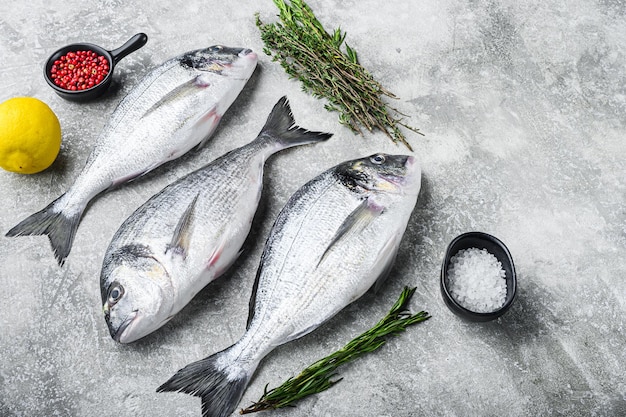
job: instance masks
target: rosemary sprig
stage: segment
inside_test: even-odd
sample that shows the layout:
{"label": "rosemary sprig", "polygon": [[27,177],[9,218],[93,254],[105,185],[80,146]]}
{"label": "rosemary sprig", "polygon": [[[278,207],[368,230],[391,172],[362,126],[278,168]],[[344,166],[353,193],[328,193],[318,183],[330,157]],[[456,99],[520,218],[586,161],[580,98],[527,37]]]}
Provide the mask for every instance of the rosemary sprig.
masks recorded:
{"label": "rosemary sprig", "polygon": [[411,315],[407,310],[407,306],[416,289],[405,287],[399,298],[385,317],[373,327],[351,341],[341,349],[326,357],[314,363],[305,369],[296,378],[290,378],[281,385],[268,391],[266,386],[262,397],[247,408],[240,410],[240,414],[246,414],[265,410],[282,408],[288,406],[307,396],[321,392],[329,388],[342,379],[342,378],[332,380],[337,376],[336,369],[341,365],[369,352],[377,350],[386,343],[386,336],[395,335],[405,330],[407,326],[427,320],[430,316],[424,311]]}
{"label": "rosemary sprig", "polygon": [[[361,125],[371,132],[375,129],[381,130],[396,143],[400,142],[412,150],[400,128],[401,126],[419,134],[419,130],[408,125],[403,120],[404,115],[384,102],[382,96],[397,98],[394,94],[382,87],[365,68],[359,64],[357,52],[345,42],[346,33],[337,28],[332,35],[326,31],[309,6],[302,0],[273,0],[278,9],[281,23],[264,24],[256,12],[256,24],[261,32],[261,37],[265,45],[264,52],[281,65],[290,77],[301,81],[303,90],[318,98],[325,98],[329,101],[325,106],[326,110],[339,112],[339,121],[358,134],[362,134]],[[345,45],[345,54],[340,48]]]}

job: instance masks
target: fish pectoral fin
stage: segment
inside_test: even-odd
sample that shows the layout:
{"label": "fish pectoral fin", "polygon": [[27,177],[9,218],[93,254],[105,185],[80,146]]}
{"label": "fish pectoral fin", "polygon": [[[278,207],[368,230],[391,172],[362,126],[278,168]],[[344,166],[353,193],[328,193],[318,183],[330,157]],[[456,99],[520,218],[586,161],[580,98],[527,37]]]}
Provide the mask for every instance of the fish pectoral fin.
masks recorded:
{"label": "fish pectoral fin", "polygon": [[[192,130],[206,130],[208,133],[201,141],[198,145],[197,150],[203,147],[212,135],[221,120],[221,115],[218,113],[217,106],[213,106],[210,110],[201,115],[192,127]],[[208,124],[208,129],[203,127]]]}
{"label": "fish pectoral fin", "polygon": [[393,235],[389,238],[376,258],[374,265],[382,263],[384,266],[380,274],[373,285],[374,293],[378,293],[379,289],[386,280],[394,266],[399,248],[399,244],[403,233],[398,233]]}
{"label": "fish pectoral fin", "polygon": [[330,250],[343,238],[352,234],[357,234],[364,230],[366,227],[384,211],[384,207],[379,206],[368,199],[364,199],[343,222],[338,229],[330,243],[322,255],[317,265],[321,264]]}
{"label": "fish pectoral fin", "polygon": [[[211,268],[215,268],[220,259],[226,245],[227,241],[223,236],[217,243],[214,247],[213,250],[207,259],[206,264],[207,269]],[[226,234],[223,232],[222,236]]]}
{"label": "fish pectoral fin", "polygon": [[164,96],[147,110],[142,117],[146,117],[164,106],[170,105],[178,100],[195,93],[199,89],[207,88],[210,85],[201,74],[179,85],[173,89]]}
{"label": "fish pectoral fin", "polygon": [[198,197],[198,193],[188,206],[181,217],[175,229],[170,243],[167,248],[166,253],[171,251],[175,254],[182,256],[183,259],[186,259],[188,252],[190,242],[191,226],[193,218],[193,214]]}

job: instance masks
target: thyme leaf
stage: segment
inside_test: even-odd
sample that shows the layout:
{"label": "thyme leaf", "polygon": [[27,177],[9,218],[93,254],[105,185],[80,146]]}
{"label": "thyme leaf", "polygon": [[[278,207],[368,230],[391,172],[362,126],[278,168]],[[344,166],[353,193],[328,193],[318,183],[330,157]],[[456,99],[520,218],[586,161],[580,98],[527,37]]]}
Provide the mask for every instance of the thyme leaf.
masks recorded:
{"label": "thyme leaf", "polygon": [[[256,24],[260,31],[265,46],[264,52],[281,65],[289,76],[300,81],[304,91],[317,98],[324,98],[329,102],[324,107],[329,111],[339,112],[339,121],[358,134],[362,134],[362,127],[371,132],[375,129],[382,131],[395,143],[401,143],[412,151],[400,126],[422,135],[419,130],[408,125],[404,120],[405,115],[390,107],[383,101],[382,97],[397,98],[394,94],[382,87],[365,68],[360,65],[357,52],[345,42],[346,33],[337,28],[331,34],[326,31],[304,0],[273,0],[278,9],[280,22],[267,24],[262,22],[258,13],[255,14]],[[341,50],[345,45],[345,53]]]}
{"label": "thyme leaf", "polygon": [[266,385],[262,397],[247,408],[240,410],[240,414],[247,414],[260,411],[280,408],[291,406],[302,398],[327,390],[342,379],[337,376],[336,369],[343,364],[353,360],[360,356],[381,348],[386,342],[386,336],[396,335],[404,331],[406,327],[426,320],[431,317],[424,311],[414,314],[408,312],[407,306],[416,289],[405,287],[399,298],[385,317],[373,327],[352,340],[339,350],[307,367],[295,378],[290,378],[278,387],[268,390]]}

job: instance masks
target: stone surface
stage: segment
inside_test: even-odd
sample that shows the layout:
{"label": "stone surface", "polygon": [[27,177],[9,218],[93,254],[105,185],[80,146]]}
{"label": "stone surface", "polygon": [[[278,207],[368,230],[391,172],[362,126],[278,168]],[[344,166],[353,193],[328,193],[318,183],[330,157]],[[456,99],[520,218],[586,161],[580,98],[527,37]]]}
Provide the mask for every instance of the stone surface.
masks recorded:
{"label": "stone surface", "polygon": [[[0,416],[199,416],[199,400],[183,394],[156,394],[155,389],[181,367],[230,345],[244,332],[251,289],[263,244],[276,214],[296,188],[335,163],[377,152],[408,153],[379,133],[356,137],[323,108],[324,102],[308,95],[266,56],[253,18],[257,11],[265,22],[276,21],[273,2],[212,2],[192,0],[119,1],[37,0],[0,4],[0,102],[15,96],[34,96],[48,103],[61,119],[64,144],[52,169],[29,177],[0,171],[0,289]],[[314,0],[309,3],[327,29],[341,26],[365,67],[401,98],[393,103],[426,135],[407,134],[423,167],[423,187],[392,274],[377,295],[370,292],[310,335],[276,349],[263,361],[239,405],[244,407],[261,395],[266,384],[274,386],[349,341],[383,316],[405,285],[418,287],[411,308],[430,312],[433,318],[393,339],[379,351],[339,370],[343,381],[324,393],[304,400],[295,408],[271,413],[278,416],[461,416],[530,415],[609,416],[626,415],[626,279],[626,72],[626,3],[619,1],[393,1]],[[299,125],[336,134],[328,143],[290,150],[272,157],[267,165],[264,198],[242,257],[228,273],[208,286],[165,327],[133,345],[118,345],[110,338],[103,319],[99,289],[99,273],[104,252],[115,230],[132,211],[166,184],[255,137],[273,104],[287,94]],[[149,69],[176,54],[218,43],[249,47],[260,53],[257,72],[207,146],[95,200],[86,213],[65,267],[57,267],[45,237],[5,238],[4,232],[63,193],[78,175],[102,127],[117,103]],[[496,321],[477,325],[461,321],[445,307],[439,291],[439,269],[446,246],[457,234],[475,229],[503,239],[511,251],[518,272],[519,294],[513,309]],[[149,34],[148,45],[119,62],[112,91],[97,102],[80,104],[63,101],[45,84],[41,68],[48,55],[64,44],[87,41],[113,50],[139,31]]]}

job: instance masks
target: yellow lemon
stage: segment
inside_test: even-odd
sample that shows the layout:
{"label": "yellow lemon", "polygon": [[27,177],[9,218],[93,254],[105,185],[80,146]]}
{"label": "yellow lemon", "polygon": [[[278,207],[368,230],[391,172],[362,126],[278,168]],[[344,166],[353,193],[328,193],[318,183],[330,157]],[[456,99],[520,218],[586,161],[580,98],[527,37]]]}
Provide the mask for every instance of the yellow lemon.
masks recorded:
{"label": "yellow lemon", "polygon": [[38,99],[31,97],[14,97],[0,104],[0,167],[8,171],[26,174],[33,174],[44,170],[52,164],[58,155],[61,145],[61,127],[57,117],[47,104]]}

